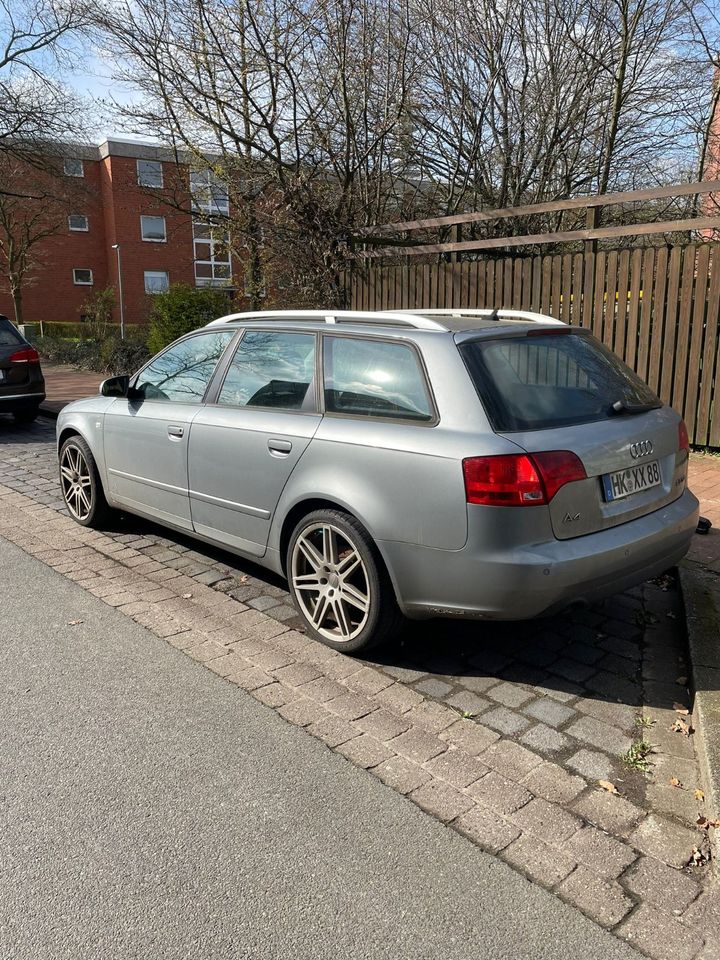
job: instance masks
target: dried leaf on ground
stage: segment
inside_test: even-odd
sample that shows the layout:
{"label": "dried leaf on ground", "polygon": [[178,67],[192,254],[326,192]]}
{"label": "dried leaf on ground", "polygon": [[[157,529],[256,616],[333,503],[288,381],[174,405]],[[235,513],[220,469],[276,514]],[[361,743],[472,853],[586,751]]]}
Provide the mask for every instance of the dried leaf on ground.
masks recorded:
{"label": "dried leaf on ground", "polygon": [[708,857],[703,851],[696,847],[693,849],[689,864],[692,865],[700,866],[708,862]]}
{"label": "dried leaf on ground", "polygon": [[716,819],[711,819],[701,815],[696,820],[696,825],[702,829],[708,830],[711,828],[720,828],[720,820]]}
{"label": "dried leaf on ground", "polygon": [[612,782],[605,780],[599,780],[598,785],[604,790],[610,793],[615,794],[619,794],[617,787]]}
{"label": "dried leaf on ground", "polygon": [[185,593],[181,595],[183,599],[191,599],[193,595],[192,593]]}
{"label": "dried leaf on ground", "polygon": [[82,619],[73,619],[75,620],[68,621],[67,625],[72,626],[78,625],[83,623],[86,622]]}
{"label": "dried leaf on ground", "polygon": [[704,801],[705,797],[704,791],[700,789],[696,788],[694,792],[694,799],[701,802]]}
{"label": "dried leaf on ground", "polygon": [[678,702],[673,702],[673,709],[674,711],[683,715],[689,715],[689,709],[682,704]]}
{"label": "dried leaf on ground", "polygon": [[682,788],[684,786],[683,785],[680,780],[676,777],[672,777],[669,782],[671,786],[678,788]]}
{"label": "dried leaf on ground", "polygon": [[670,729],[673,732],[678,732],[686,736],[691,736],[694,732],[694,728],[679,717],[671,726]]}

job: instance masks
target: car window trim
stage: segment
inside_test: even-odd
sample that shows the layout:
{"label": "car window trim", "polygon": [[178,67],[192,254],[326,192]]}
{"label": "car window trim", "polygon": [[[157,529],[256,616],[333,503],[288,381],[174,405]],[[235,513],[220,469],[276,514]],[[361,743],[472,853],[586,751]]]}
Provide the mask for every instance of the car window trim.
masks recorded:
{"label": "car window trim", "polygon": [[[324,416],[341,419],[360,420],[375,423],[395,423],[417,427],[432,428],[439,424],[440,419],[434,394],[422,352],[416,342],[407,337],[382,335],[374,336],[363,333],[334,331],[322,331],[322,341],[319,353],[321,411]],[[415,354],[432,415],[430,419],[425,420],[396,416],[375,416],[331,411],[327,410],[325,399],[325,383],[324,374],[325,342],[329,339],[351,339],[376,342],[399,343],[410,348]]]}
{"label": "car window trim", "polygon": [[237,334],[242,331],[222,330],[209,330],[201,328],[175,340],[164,349],[153,356],[132,376],[129,382],[129,387],[134,389],[141,375],[148,367],[172,348],[187,340],[203,335],[213,334],[218,335],[230,332],[234,333],[218,360],[209,380],[202,397],[196,400],[177,400],[153,398],[137,398],[143,403],[169,403],[185,405],[200,405],[205,403],[219,366],[224,360],[227,354],[238,338]]}
{"label": "car window trim", "polygon": [[[231,355],[224,366],[222,378],[206,401],[206,405],[228,410],[254,410],[266,412],[270,411],[274,412],[298,415],[311,415],[316,416],[321,413],[319,405],[317,373],[317,367],[319,351],[319,343],[318,330],[299,330],[292,328],[278,327],[274,326],[270,328],[243,328],[239,331],[241,335],[235,343]],[[286,333],[313,337],[315,342],[314,351],[315,355],[314,374],[301,408],[297,409],[271,406],[220,404],[218,399],[233,360],[247,333],[260,331],[272,333]],[[309,397],[314,397],[314,402],[312,406],[306,405]]]}

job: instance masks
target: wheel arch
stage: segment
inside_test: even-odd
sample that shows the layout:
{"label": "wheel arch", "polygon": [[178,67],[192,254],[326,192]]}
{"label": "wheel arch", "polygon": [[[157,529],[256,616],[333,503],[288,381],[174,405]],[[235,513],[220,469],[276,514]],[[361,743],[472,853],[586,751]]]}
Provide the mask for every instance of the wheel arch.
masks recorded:
{"label": "wheel arch", "polygon": [[70,438],[74,436],[78,437],[86,443],[95,461],[103,493],[107,498],[107,477],[104,459],[103,440],[102,432],[98,430],[93,431],[87,418],[75,415],[62,424],[57,436],[57,451],[58,459],[63,444]]}
{"label": "wheel arch", "polygon": [[58,454],[66,440],[73,436],[79,436],[83,439],[86,439],[77,427],[70,425],[63,428],[58,436],[57,443]]}
{"label": "wheel arch", "polygon": [[363,525],[371,539],[391,583],[397,602],[401,600],[394,574],[383,549],[365,520],[345,504],[327,497],[306,497],[294,504],[287,513],[282,523],[279,540],[279,552],[283,575],[287,578],[287,551],[293,531],[300,520],[314,511],[323,509],[338,510],[351,516]]}

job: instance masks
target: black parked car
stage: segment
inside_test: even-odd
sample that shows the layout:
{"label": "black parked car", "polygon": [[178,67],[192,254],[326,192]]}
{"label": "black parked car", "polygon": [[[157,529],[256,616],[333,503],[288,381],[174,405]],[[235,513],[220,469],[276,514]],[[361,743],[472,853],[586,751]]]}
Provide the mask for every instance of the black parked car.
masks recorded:
{"label": "black parked car", "polygon": [[45,384],[41,369],[39,355],[36,349],[22,336],[17,328],[4,316],[0,314],[0,413],[12,413],[16,421],[22,423],[32,422],[37,416],[40,403],[45,399]]}

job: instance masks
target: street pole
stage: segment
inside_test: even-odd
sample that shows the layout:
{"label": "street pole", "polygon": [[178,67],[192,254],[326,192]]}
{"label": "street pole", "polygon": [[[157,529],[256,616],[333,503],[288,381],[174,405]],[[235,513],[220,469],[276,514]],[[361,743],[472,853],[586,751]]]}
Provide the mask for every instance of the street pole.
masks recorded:
{"label": "street pole", "polygon": [[120,244],[119,243],[111,245],[116,250],[117,258],[118,286],[120,313],[120,329],[121,339],[124,339],[124,306],[122,280],[121,257]]}

